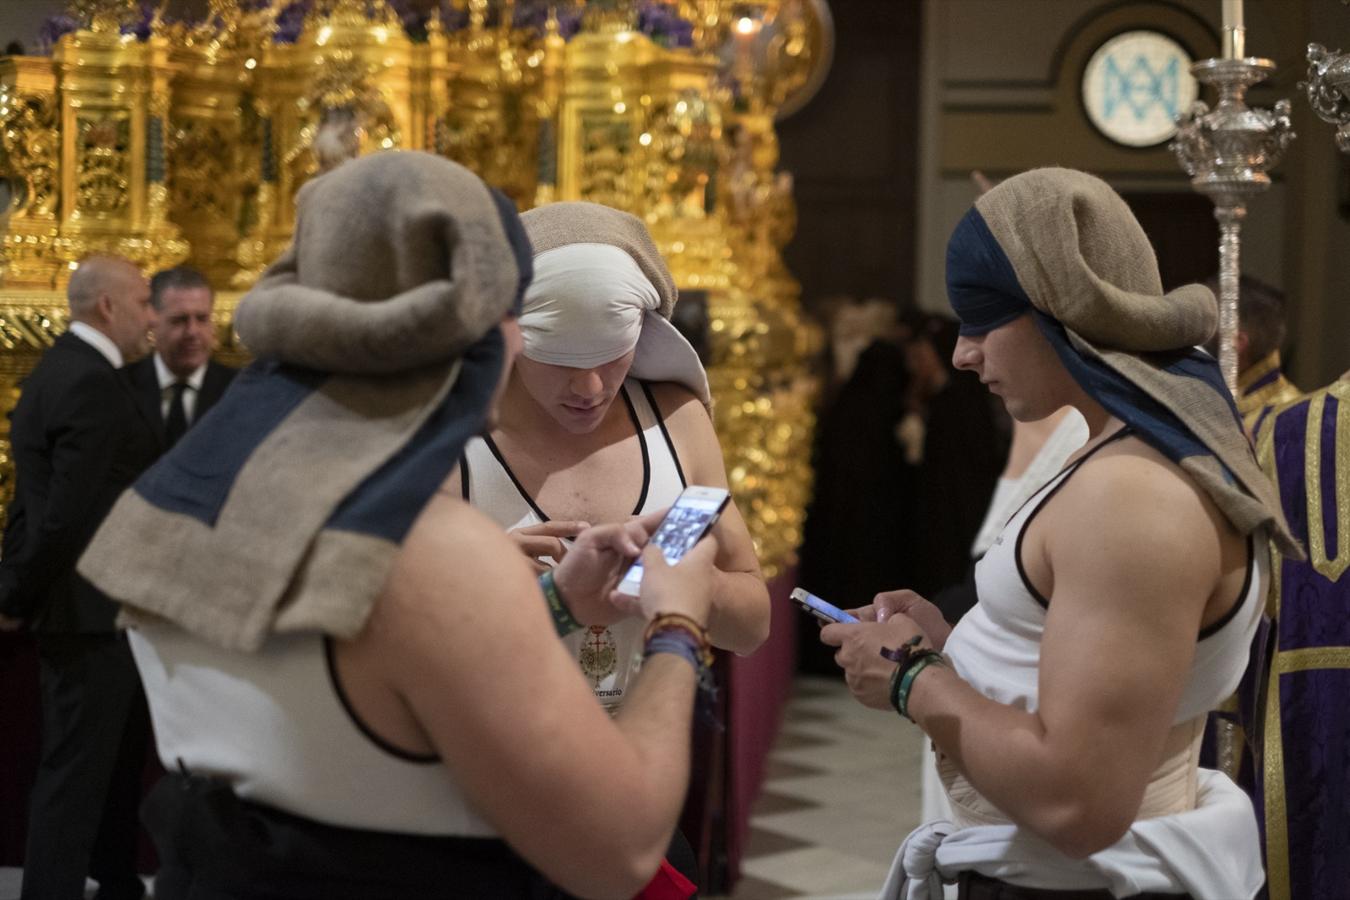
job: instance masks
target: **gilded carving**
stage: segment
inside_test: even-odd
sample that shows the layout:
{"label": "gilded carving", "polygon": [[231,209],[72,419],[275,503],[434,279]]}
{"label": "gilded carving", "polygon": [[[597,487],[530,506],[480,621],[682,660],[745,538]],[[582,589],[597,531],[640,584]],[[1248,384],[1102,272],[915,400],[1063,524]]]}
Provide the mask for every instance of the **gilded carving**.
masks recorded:
{"label": "gilded carving", "polygon": [[[705,301],[714,414],[733,489],[769,575],[791,562],[809,486],[808,460],[815,386],[804,360],[819,348],[819,336],[796,314],[797,286],[783,264],[781,250],[796,226],[790,174],[778,172],[774,116],[821,76],[824,0],[682,0],[653,11],[630,0],[585,4],[531,0],[451,0],[416,19],[419,4],[392,6],[385,0],[312,0],[305,10],[280,0],[209,0],[209,17],[200,23],[168,24],[150,10],[150,38],[122,38],[121,27],[145,14],[137,0],[76,0],[81,29],[63,38],[52,57],[0,61],[0,175],[18,187],[5,240],[9,266],[0,306],[0,413],[14,382],[65,324],[58,290],[71,262],[96,249],[126,254],[148,270],[175,263],[192,249],[192,261],[220,287],[247,288],[292,238],[295,192],[314,174],[351,156],[402,147],[430,150],[467,165],[524,208],[558,199],[587,199],[643,216],[685,296]],[[225,356],[244,356],[228,323],[233,301],[222,296],[217,321]],[[8,470],[0,421],[0,500]],[[44,291],[13,300],[15,287]],[[750,39],[734,37],[748,23]]]}

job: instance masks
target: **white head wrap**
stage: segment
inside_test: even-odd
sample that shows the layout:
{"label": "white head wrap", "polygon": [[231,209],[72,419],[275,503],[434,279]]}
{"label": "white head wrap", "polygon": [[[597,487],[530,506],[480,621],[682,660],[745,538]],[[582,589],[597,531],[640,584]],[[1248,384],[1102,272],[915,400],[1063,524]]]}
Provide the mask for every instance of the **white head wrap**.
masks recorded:
{"label": "white head wrap", "polygon": [[534,278],[526,293],[519,322],[524,340],[524,355],[537,362],[576,368],[591,368],[611,362],[636,347],[642,332],[645,312],[659,308],[659,293],[629,254],[614,245],[578,242],[546,251],[534,257]]}
{"label": "white head wrap", "polygon": [[706,375],[693,347],[660,312],[663,298],[630,253],[611,243],[569,243],[538,253],[534,258],[534,277],[526,293],[519,322],[523,336],[525,357],[537,362],[574,368],[593,368],[610,362],[636,350],[631,373],[636,378],[653,381],[672,381],[685,385],[706,404],[711,401]]}

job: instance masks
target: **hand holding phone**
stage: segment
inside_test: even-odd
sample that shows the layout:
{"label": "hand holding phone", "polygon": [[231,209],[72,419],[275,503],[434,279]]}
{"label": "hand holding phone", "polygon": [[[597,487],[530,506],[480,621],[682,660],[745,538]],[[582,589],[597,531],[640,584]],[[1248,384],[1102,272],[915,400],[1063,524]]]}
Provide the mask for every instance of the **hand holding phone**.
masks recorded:
{"label": "hand holding phone", "polygon": [[[660,549],[668,565],[674,565],[711,529],[731,496],[726,489],[691,485],[683,491],[668,511],[649,541]],[[629,569],[622,579],[617,589],[619,593],[635,597],[639,596],[643,568],[640,558]]]}
{"label": "hand holding phone", "polygon": [[801,588],[795,588],[789,596],[801,607],[803,611],[817,618],[822,624],[847,623],[858,623],[859,619]]}

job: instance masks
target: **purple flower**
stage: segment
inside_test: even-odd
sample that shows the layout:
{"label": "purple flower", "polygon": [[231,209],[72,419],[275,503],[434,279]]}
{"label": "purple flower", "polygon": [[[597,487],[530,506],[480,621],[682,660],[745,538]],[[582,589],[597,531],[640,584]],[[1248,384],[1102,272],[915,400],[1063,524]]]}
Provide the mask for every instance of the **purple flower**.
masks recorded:
{"label": "purple flower", "polygon": [[687,48],[692,46],[693,38],[693,23],[679,16],[674,4],[657,0],[647,0],[638,6],[637,31],[647,35],[656,43],[667,48]]}
{"label": "purple flower", "polygon": [[36,54],[45,56],[51,54],[55,46],[64,35],[80,29],[80,22],[68,15],[58,15],[50,17],[43,22],[39,30]]}
{"label": "purple flower", "polygon": [[274,34],[274,42],[280,44],[292,44],[297,41],[303,29],[305,18],[311,5],[310,0],[292,0],[277,13],[275,18],[276,30]]}

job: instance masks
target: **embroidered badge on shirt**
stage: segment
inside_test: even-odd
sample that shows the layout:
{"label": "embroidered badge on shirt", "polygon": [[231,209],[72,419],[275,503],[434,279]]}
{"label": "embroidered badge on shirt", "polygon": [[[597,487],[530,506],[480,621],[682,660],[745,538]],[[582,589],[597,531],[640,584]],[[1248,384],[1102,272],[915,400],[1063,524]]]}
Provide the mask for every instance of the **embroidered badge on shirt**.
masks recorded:
{"label": "embroidered badge on shirt", "polygon": [[592,680],[597,687],[602,680],[615,672],[617,664],[617,646],[608,627],[599,625],[588,626],[588,633],[580,647],[579,660],[583,673]]}

